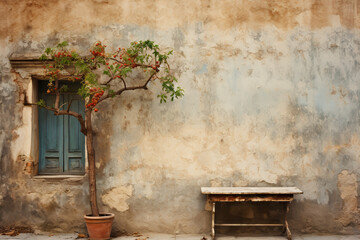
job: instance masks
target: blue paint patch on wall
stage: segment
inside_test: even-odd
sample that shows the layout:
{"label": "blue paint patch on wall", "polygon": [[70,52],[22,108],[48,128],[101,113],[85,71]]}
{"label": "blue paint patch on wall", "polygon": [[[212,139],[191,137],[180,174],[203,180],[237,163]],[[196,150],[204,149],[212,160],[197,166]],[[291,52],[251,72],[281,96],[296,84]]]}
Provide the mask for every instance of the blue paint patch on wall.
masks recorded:
{"label": "blue paint patch on wall", "polygon": [[304,106],[308,105],[308,96],[306,95],[300,95],[296,97],[296,101],[298,105]]}
{"label": "blue paint patch on wall", "polygon": [[207,64],[203,64],[201,68],[194,73],[197,74],[204,74],[208,72],[208,68]]}

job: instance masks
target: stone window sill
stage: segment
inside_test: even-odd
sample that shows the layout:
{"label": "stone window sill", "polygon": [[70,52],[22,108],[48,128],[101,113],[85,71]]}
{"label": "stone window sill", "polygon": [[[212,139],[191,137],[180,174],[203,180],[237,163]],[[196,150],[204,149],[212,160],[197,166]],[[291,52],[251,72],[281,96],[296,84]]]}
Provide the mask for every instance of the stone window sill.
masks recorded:
{"label": "stone window sill", "polygon": [[40,175],[32,176],[32,179],[49,180],[59,180],[76,181],[82,181],[84,179],[85,175],[85,174],[83,175]]}

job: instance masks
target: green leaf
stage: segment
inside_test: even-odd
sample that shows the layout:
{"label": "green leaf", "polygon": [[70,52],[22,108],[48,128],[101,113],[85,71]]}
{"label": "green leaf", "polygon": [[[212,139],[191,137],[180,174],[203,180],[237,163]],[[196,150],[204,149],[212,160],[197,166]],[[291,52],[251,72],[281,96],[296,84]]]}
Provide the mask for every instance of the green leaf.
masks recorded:
{"label": "green leaf", "polygon": [[108,89],[110,90],[108,91],[110,96],[113,98],[116,96],[115,93],[116,92],[112,89]]}
{"label": "green leaf", "polygon": [[67,85],[63,85],[60,89],[60,90],[65,92],[69,90],[67,89],[69,89]]}
{"label": "green leaf", "polygon": [[46,48],[45,52],[46,54],[50,54],[52,50],[51,48]]}
{"label": "green leaf", "polygon": [[46,105],[45,101],[42,99],[40,99],[36,104],[41,107],[45,107]]}
{"label": "green leaf", "polygon": [[85,98],[89,96],[90,96],[90,95],[85,85],[82,85],[78,90],[78,94],[83,98]]}
{"label": "green leaf", "polygon": [[79,58],[79,54],[75,52],[71,52],[71,56],[76,59]]}
{"label": "green leaf", "polygon": [[68,42],[66,41],[64,41],[60,43],[56,46],[59,48],[63,48],[67,46],[68,46]]}
{"label": "green leaf", "polygon": [[122,77],[126,77],[128,73],[132,71],[133,70],[129,67],[124,67],[126,68],[121,69],[120,74]]}
{"label": "green leaf", "polygon": [[159,98],[160,98],[160,103],[164,103],[162,102],[166,103],[167,96],[164,94],[160,94],[156,96]]}
{"label": "green leaf", "polygon": [[48,59],[46,55],[44,54],[42,54],[39,59],[39,60],[44,61]]}

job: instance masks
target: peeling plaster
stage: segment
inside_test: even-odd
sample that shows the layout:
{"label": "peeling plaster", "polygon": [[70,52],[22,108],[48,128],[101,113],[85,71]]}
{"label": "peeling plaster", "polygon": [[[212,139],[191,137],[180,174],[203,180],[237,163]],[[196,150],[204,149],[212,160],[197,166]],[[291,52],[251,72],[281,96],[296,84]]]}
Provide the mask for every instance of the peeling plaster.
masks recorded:
{"label": "peeling plaster", "polygon": [[133,192],[133,186],[129,185],[130,186],[122,186],[110,189],[110,190],[103,195],[102,196],[102,200],[104,204],[120,212],[124,212],[128,210],[129,209],[129,205],[126,201],[132,196]]}
{"label": "peeling plaster", "polygon": [[354,173],[350,173],[346,170],[344,170],[338,174],[338,183],[337,185],[339,189],[341,198],[343,201],[342,208],[342,212],[340,217],[338,220],[345,226],[346,226],[353,222],[359,223],[360,219],[359,214],[360,214],[360,210],[358,207],[358,192],[357,175]]}

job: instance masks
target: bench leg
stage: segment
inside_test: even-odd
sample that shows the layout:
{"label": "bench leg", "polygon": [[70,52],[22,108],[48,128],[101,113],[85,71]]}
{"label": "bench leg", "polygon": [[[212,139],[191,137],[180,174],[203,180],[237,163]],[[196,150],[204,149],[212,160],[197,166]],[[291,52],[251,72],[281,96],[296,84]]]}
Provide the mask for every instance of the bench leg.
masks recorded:
{"label": "bench leg", "polygon": [[291,232],[288,225],[287,219],[287,215],[289,211],[289,207],[290,203],[288,203],[290,202],[286,203],[286,208],[284,222],[284,226],[285,230],[284,228],[285,231],[286,229],[287,239],[290,240],[292,239]]}
{"label": "bench leg", "polygon": [[215,240],[215,202],[213,202],[212,215],[212,225],[211,234],[212,240]]}
{"label": "bench leg", "polygon": [[283,224],[282,229],[282,234],[283,234],[285,233],[287,229],[286,228],[286,222],[285,224],[286,220],[286,216],[287,212],[286,214],[287,208],[287,203],[285,203],[284,206],[283,210],[283,214],[282,219],[281,218]]}

